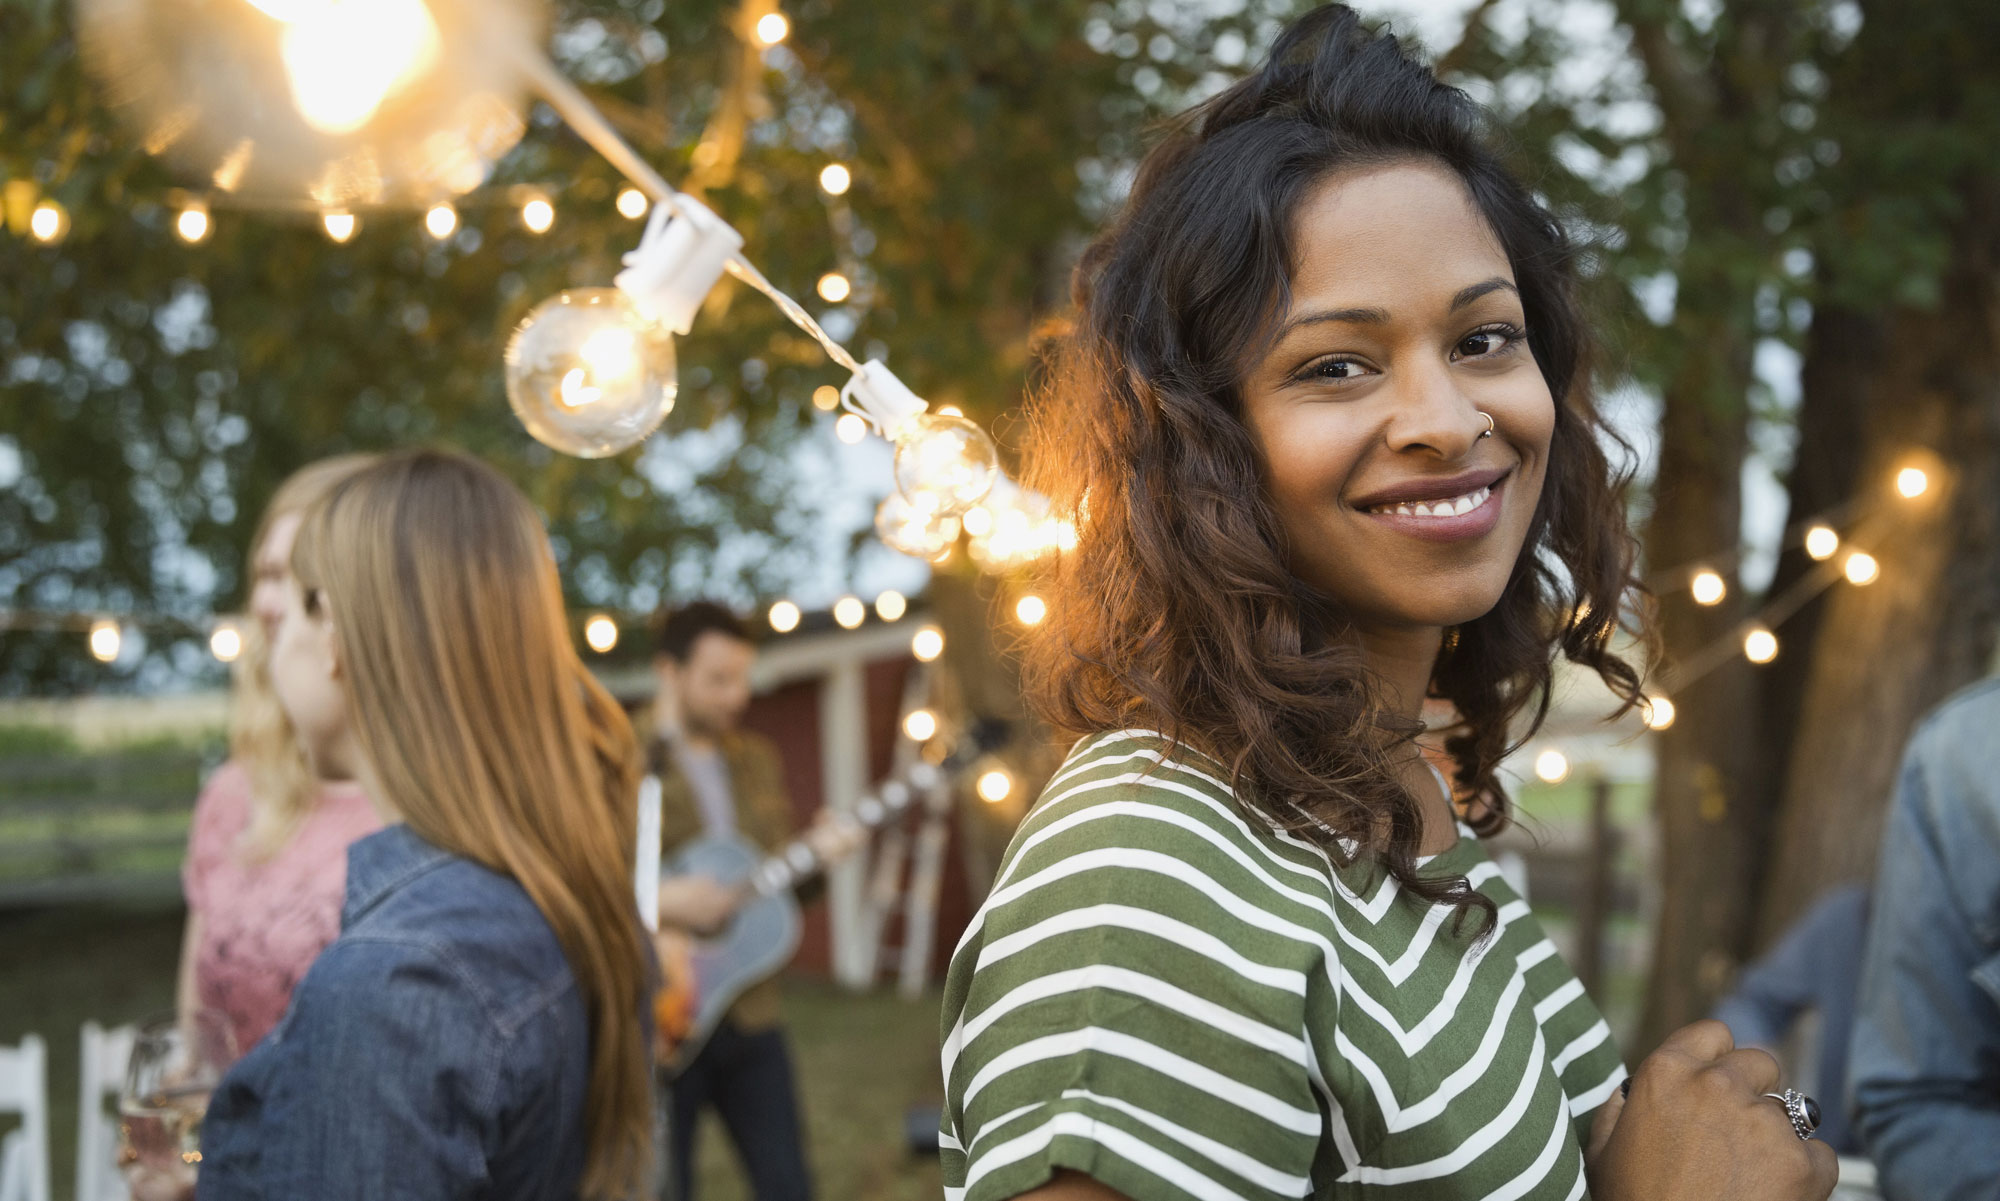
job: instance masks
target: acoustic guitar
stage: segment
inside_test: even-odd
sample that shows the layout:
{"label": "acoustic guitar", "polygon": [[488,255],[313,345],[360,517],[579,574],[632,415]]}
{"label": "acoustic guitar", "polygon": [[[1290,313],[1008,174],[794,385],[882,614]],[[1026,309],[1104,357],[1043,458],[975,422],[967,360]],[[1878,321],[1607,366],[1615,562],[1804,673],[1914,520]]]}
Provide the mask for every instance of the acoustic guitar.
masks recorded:
{"label": "acoustic guitar", "polygon": [[[655,998],[659,1065],[671,1075],[685,1068],[713,1033],[732,1004],[751,986],[777,973],[796,954],[803,922],[793,890],[838,861],[823,858],[806,839],[799,839],[768,856],[739,835],[696,838],[678,850],[662,868],[661,877],[702,874],[736,890],[739,900],[727,925],[713,937],[698,937],[681,930],[661,929],[655,936],[665,985]],[[898,820],[918,797],[944,783],[946,768],[920,761],[882,783],[851,810],[834,818],[836,836],[855,850],[866,843],[860,835]]]}

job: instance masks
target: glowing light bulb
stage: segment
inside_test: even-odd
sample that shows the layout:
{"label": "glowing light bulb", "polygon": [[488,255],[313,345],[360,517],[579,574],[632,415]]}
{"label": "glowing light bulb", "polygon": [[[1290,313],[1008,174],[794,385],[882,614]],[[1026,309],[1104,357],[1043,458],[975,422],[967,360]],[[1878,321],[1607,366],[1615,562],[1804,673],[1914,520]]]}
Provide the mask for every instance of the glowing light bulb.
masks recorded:
{"label": "glowing light bulb", "polygon": [[912,655],[921,662],[933,662],[943,653],[945,642],[943,633],[937,626],[925,626],[918,630],[912,640]]}
{"label": "glowing light bulb", "polygon": [[899,620],[907,613],[908,601],[900,592],[890,590],[882,592],[876,599],[875,606],[878,617],[885,622],[892,623]]}
{"label": "glowing light bulb", "polygon": [[856,629],[862,625],[866,616],[866,606],[858,597],[850,595],[839,598],[832,609],[835,622],[845,629]]}
{"label": "glowing light bulb", "polygon": [[121,628],[115,621],[101,620],[91,624],[88,635],[88,647],[92,656],[100,662],[109,663],[117,658],[121,650],[123,637]]}
{"label": "glowing light bulb", "polygon": [[839,196],[844,194],[849,190],[852,180],[848,168],[839,163],[831,163],[822,169],[819,175],[819,185],[828,195]]}
{"label": "glowing light bulb", "polygon": [[1849,555],[1845,561],[1843,569],[1846,577],[1849,582],[1858,586],[1865,586],[1874,582],[1880,575],[1880,567],[1877,558],[1865,552],[1857,551]]}
{"label": "glowing light bulb", "polygon": [[938,414],[946,416],[963,417],[963,411],[959,406],[952,404],[945,404],[937,406],[934,411]]}
{"label": "glowing light bulb", "polygon": [[858,444],[866,437],[868,430],[867,421],[855,414],[844,414],[836,421],[835,432],[840,441],[849,444]]}
{"label": "glowing light bulb", "polygon": [[981,799],[990,804],[998,803],[1005,800],[1013,791],[1014,781],[1010,774],[1002,769],[995,768],[982,773],[978,778],[976,785],[977,792]]}
{"label": "glowing light bulb", "polygon": [[238,629],[232,624],[226,622],[217,625],[211,634],[209,645],[212,653],[217,660],[224,663],[231,663],[239,657],[243,648],[242,636]]}
{"label": "glowing light bulb", "polygon": [[799,607],[791,601],[781,601],[772,605],[768,613],[768,622],[776,633],[788,633],[797,628],[802,617]]}
{"label": "glowing light bulb", "polygon": [[357,218],[352,214],[343,210],[328,210],[322,214],[322,224],[327,236],[337,243],[344,243],[351,239],[357,230],[358,224]]}
{"label": "glowing light bulb", "polygon": [[878,535],[890,548],[913,557],[934,560],[956,542],[960,527],[957,518],[912,504],[899,495],[891,494],[878,507],[875,524]]}
{"label": "glowing light bulb", "polygon": [[787,37],[790,30],[790,23],[783,14],[774,12],[761,17],[755,25],[755,37],[760,44],[767,47],[776,45]]}
{"label": "glowing light bulb", "polygon": [[650,204],[645,194],[635,188],[628,187],[620,191],[616,199],[617,212],[629,219],[637,220],[646,216],[650,210]]}
{"label": "glowing light bulb", "polygon": [[812,395],[812,402],[818,410],[830,412],[838,408],[840,403],[840,393],[838,389],[830,385],[823,385],[815,389]]}
{"label": "glowing light bulb", "polygon": [[919,708],[911,711],[905,718],[902,727],[905,735],[914,742],[925,742],[935,735],[938,725],[936,715],[927,709]]}
{"label": "glowing light bulb", "polygon": [[839,272],[829,272],[820,277],[817,284],[817,291],[821,298],[830,303],[840,303],[849,297],[852,290],[851,283],[845,275]]}
{"label": "glowing light bulb", "polygon": [[584,636],[586,644],[594,651],[601,654],[609,652],[616,646],[619,636],[619,630],[616,621],[607,615],[597,614],[589,618],[584,627]]}
{"label": "glowing light bulb", "polygon": [[1808,530],[1804,544],[1807,553],[1814,561],[1823,561],[1831,557],[1838,549],[1840,542],[1837,532],[1825,525],[1817,525]]}
{"label": "glowing light bulb", "polygon": [[979,425],[963,417],[928,412],[904,423],[895,433],[894,474],[899,491],[913,503],[953,517],[979,503],[991,491],[999,473],[998,451],[991,438]]}
{"label": "glowing light bulb", "polygon": [[994,520],[991,510],[984,505],[976,505],[965,512],[962,518],[963,527],[968,535],[975,538],[982,538],[990,534],[994,526]]}
{"label": "glowing light bulb", "polygon": [[203,241],[209,234],[211,227],[210,217],[206,206],[198,203],[191,203],[182,209],[178,214],[175,221],[175,229],[178,236],[185,242],[193,244]]}
{"label": "glowing light bulb", "polygon": [[1765,664],[1775,659],[1779,650],[1779,644],[1774,632],[1760,626],[1747,632],[1743,642],[1744,654],[1752,663]]}
{"label": "glowing light bulb", "polygon": [[440,203],[429,209],[425,216],[425,228],[432,238],[442,241],[452,235],[459,223],[458,215],[454,207],[447,203]]}
{"label": "glowing light bulb", "polygon": [[1567,758],[1560,750],[1553,748],[1546,748],[1537,755],[1534,764],[1534,769],[1538,778],[1547,783],[1559,783],[1570,774],[1570,764]]}
{"label": "glowing light bulb", "polygon": [[1727,594],[1727,587],[1722,575],[1710,569],[1702,569],[1692,577],[1690,587],[1691,594],[1696,603],[1705,606],[1712,606],[1721,602]]}
{"label": "glowing light bulb", "polygon": [[44,200],[35,207],[30,216],[29,227],[31,235],[38,241],[46,243],[54,242],[62,236],[68,224],[65,213],[55,202]]}
{"label": "glowing light bulb", "polygon": [[1665,696],[1654,696],[1646,699],[1641,708],[1642,717],[1649,728],[1656,731],[1664,731],[1672,726],[1677,716],[1677,710],[1673,702]]}
{"label": "glowing light bulb", "polygon": [[1898,494],[1907,499],[1914,499],[1924,494],[1929,489],[1929,476],[1923,469],[1916,467],[1905,467],[1898,472],[1895,483]]}
{"label": "glowing light bulb", "polygon": [[536,197],[529,200],[523,205],[521,214],[523,223],[530,231],[536,234],[546,233],[553,225],[555,218],[555,211],[552,204],[546,198]]}
{"label": "glowing light bulb", "polygon": [[677,394],[672,334],[650,322],[622,291],[611,288],[583,288],[562,293],[535,308],[511,336],[505,356],[507,394],[516,415],[535,438],[554,449],[578,457],[601,458],[626,450],[652,433],[671,410]]}
{"label": "glowing light bulb", "polygon": [[425,73],[437,61],[441,45],[438,27],[423,0],[313,0],[289,4],[258,3],[258,7],[284,23],[279,50],[297,110],[308,125],[322,133],[338,136],[358,131],[373,119],[386,100]]}
{"label": "glowing light bulb", "polygon": [[1020,598],[1015,607],[1015,616],[1023,625],[1031,627],[1037,625],[1046,617],[1047,609],[1046,603],[1038,595],[1028,594]]}

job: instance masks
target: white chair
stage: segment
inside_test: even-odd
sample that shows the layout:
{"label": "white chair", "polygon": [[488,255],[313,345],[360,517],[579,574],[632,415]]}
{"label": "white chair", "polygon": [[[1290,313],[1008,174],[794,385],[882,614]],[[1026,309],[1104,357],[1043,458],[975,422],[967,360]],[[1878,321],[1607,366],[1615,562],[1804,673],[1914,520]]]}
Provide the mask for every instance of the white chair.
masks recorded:
{"label": "white chair", "polygon": [[75,1201],[129,1201],[129,1192],[115,1162],[118,1135],[116,1121],[105,1108],[106,1095],[115,1098],[121,1091],[137,1028],[129,1025],[106,1029],[88,1021],[82,1024]]}
{"label": "white chair", "polygon": [[50,1171],[46,1073],[46,1046],[41,1038],[30,1034],[16,1047],[0,1047],[0,1112],[19,1113],[22,1125],[0,1141],[0,1201],[50,1201]]}

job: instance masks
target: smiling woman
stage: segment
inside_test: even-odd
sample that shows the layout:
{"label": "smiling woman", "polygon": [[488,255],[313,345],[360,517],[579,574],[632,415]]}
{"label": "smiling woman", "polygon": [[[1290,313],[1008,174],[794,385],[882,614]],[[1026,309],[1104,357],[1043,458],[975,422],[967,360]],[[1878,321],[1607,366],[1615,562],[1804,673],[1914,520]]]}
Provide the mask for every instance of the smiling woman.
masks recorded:
{"label": "smiling woman", "polygon": [[[1026,685],[1042,714],[1080,739],[1021,827],[949,970],[944,1021],[943,1164],[952,1201],[1215,1197],[1614,1198],[1825,1197],[1832,1159],[1798,1141],[1769,1092],[1776,1065],[1708,1025],[1681,1033],[1640,1069],[1626,1109],[1622,1058],[1595,1006],[1477,842],[1510,817],[1499,761],[1539,723],[1559,656],[1591,668],[1630,706],[1642,677],[1611,645],[1635,582],[1634,547],[1589,392],[1587,342],[1562,229],[1503,166],[1482,112],[1342,6],[1328,6],[1293,24],[1260,70],[1181,119],[1143,163],[1122,216],[1087,250],[1074,281],[1079,315],[1033,418],[1030,475],[1078,525],[1080,539],[1037,590],[1047,608],[1026,645]],[[1443,745],[1457,788],[1429,767],[1418,742],[1427,698],[1450,705]]]}

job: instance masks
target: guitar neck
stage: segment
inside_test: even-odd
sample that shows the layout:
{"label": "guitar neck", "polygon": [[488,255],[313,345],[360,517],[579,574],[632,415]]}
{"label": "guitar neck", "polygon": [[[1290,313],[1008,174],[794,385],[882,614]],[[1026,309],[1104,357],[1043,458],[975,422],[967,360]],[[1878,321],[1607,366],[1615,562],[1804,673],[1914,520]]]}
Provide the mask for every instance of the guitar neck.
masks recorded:
{"label": "guitar neck", "polygon": [[[920,760],[875,787],[859,801],[850,812],[840,814],[833,820],[843,825],[846,833],[863,833],[877,829],[900,818],[920,795],[937,787],[945,781],[945,771],[938,766]],[[754,894],[765,895],[790,890],[820,874],[842,855],[829,859],[821,854],[804,838],[794,840],[762,861],[745,883]]]}

